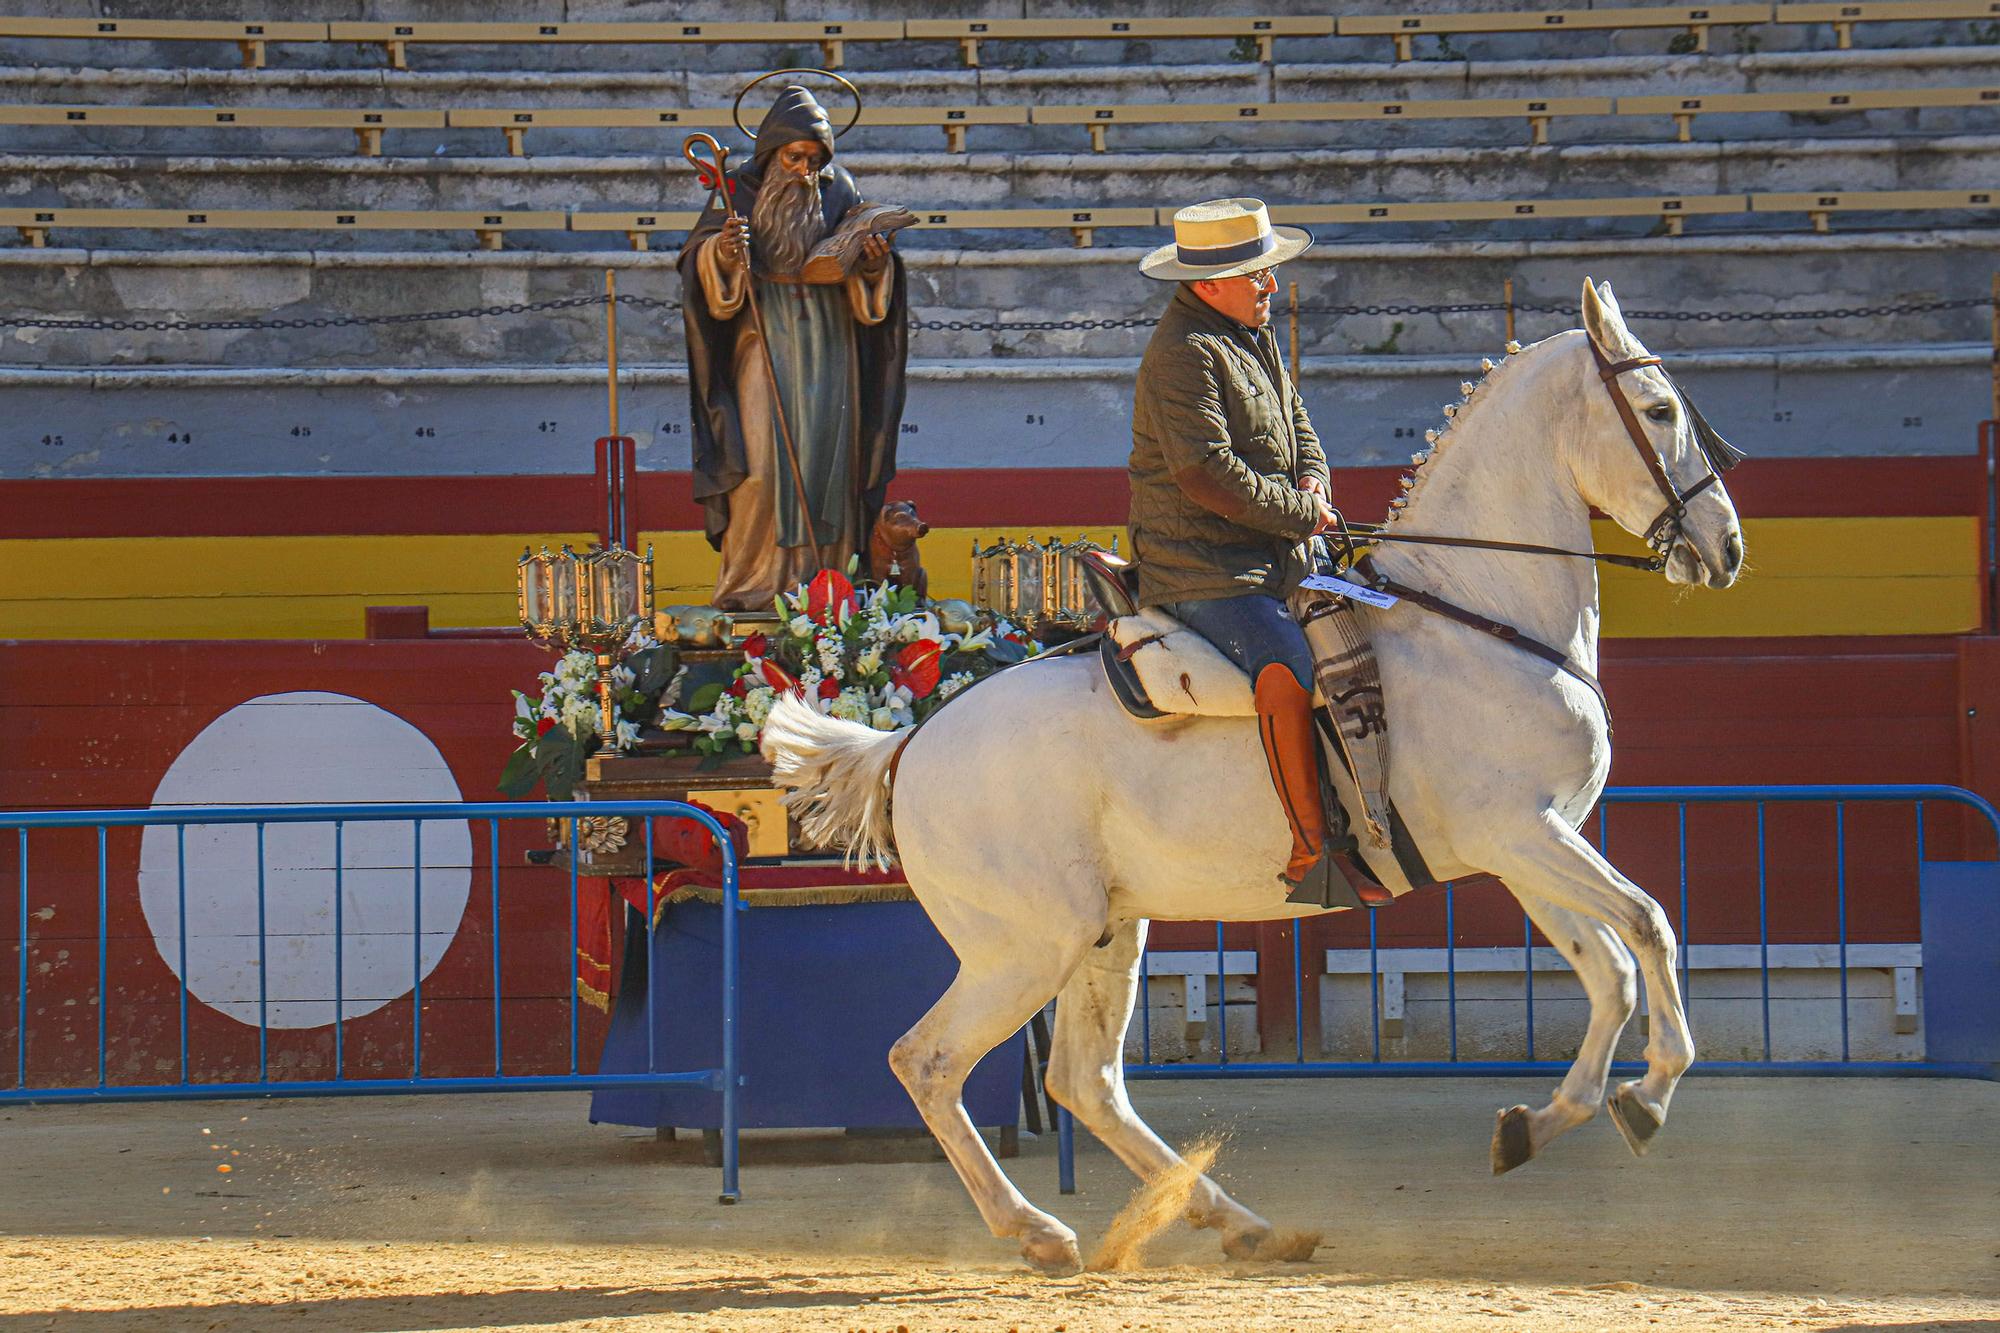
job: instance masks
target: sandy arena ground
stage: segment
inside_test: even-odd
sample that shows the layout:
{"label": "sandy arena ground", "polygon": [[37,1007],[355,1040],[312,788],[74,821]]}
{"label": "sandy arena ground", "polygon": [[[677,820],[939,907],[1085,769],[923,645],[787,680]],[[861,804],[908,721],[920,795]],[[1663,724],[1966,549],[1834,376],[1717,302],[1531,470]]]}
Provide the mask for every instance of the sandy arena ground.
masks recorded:
{"label": "sandy arena ground", "polygon": [[[749,1136],[741,1206],[721,1208],[697,1145],[587,1124],[581,1097],[560,1095],[7,1109],[0,1121],[0,1330],[412,1329],[1051,1330],[1068,1333],[1154,1329],[1914,1329],[2000,1326],[2000,1085],[1962,1082],[1701,1079],[1685,1083],[1657,1149],[1638,1161],[1602,1117],[1511,1177],[1492,1179],[1485,1159],[1494,1108],[1547,1093],[1542,1082],[1446,1079],[1137,1084],[1134,1101],[1170,1141],[1227,1134],[1218,1172],[1225,1186],[1280,1225],[1323,1229],[1327,1241],[1310,1263],[1234,1265],[1208,1235],[1177,1226],[1153,1243],[1147,1271],[1044,1280],[987,1235],[948,1167],[920,1144]],[[1080,1195],[1058,1197],[1052,1137],[1007,1165],[1026,1193],[1076,1226],[1088,1254],[1131,1189],[1131,1177],[1093,1141],[1080,1152]]]}

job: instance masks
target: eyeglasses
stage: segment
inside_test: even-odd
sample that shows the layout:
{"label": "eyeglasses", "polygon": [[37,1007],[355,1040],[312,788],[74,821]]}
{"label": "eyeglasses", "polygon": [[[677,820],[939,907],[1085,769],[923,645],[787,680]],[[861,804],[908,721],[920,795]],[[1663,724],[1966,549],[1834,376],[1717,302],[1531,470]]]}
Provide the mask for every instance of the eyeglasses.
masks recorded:
{"label": "eyeglasses", "polygon": [[1261,292],[1267,291],[1275,292],[1277,288],[1275,276],[1275,266],[1240,275],[1249,282],[1254,290]]}

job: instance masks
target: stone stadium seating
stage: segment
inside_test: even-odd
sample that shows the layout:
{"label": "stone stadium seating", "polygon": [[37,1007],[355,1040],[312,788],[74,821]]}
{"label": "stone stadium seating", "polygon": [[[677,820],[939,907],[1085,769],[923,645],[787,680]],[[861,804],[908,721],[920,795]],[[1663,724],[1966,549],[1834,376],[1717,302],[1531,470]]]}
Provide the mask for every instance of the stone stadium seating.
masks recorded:
{"label": "stone stadium seating", "polygon": [[[917,410],[944,431],[975,393],[994,422],[965,436],[964,449],[1020,450],[1003,425],[1059,403],[1096,464],[1121,458],[1122,398],[1162,290],[1136,276],[1137,257],[1166,238],[1162,209],[1222,192],[1259,195],[1322,242],[1282,275],[1299,286],[1299,339],[1309,397],[1340,396],[1344,461],[1391,459],[1432,420],[1407,404],[1443,399],[1504,337],[1498,311],[1411,313],[1404,306],[1496,303],[1508,278],[1524,305],[1572,307],[1582,274],[1612,278],[1628,308],[1657,315],[1637,327],[1730,414],[1772,417],[1781,398],[1828,393],[1829,404],[1758,444],[1767,450],[1855,452],[1963,448],[1984,397],[1986,311],[1896,308],[1983,293],[2000,243],[1988,202],[2000,53],[1983,26],[1990,4],[1712,5],[1702,25],[1684,8],[1570,10],[1418,0],[1403,61],[1363,4],[1199,22],[1144,0],[1118,21],[1000,11],[946,23],[892,0],[857,3],[836,35],[773,6],[632,10],[646,39],[609,4],[528,5],[504,33],[476,23],[404,24],[375,4],[289,8],[285,24],[216,23],[191,0],[164,0],[153,19],[94,20],[52,0],[46,17],[0,19],[0,222],[23,240],[0,251],[14,308],[61,319],[242,321],[529,304],[597,292],[611,267],[630,296],[676,302],[670,252],[702,198],[678,152],[690,127],[735,140],[726,109],[747,73],[838,57],[869,103],[840,152],[870,196],[909,203],[921,221],[900,243],[910,261]],[[492,382],[534,382],[586,399],[602,349],[598,312],[587,308],[409,325],[179,331],[0,328],[0,383],[79,366],[162,395],[227,376],[270,378],[277,401],[364,376],[478,398]],[[682,357],[678,314],[645,306],[627,316],[621,347],[667,422]],[[1938,407],[1906,435],[1878,389],[1891,381]],[[1687,315],[1882,309],[1882,313],[1754,322]],[[1531,339],[1574,321],[1528,309],[1518,326]]]}
{"label": "stone stadium seating", "polygon": [[1598,30],[1627,31],[1666,28],[1686,30],[1688,50],[1708,52],[1710,30],[1713,26],[1767,24],[1773,19],[1769,4],[1724,4],[1687,7],[1668,6],[1473,12],[1413,13],[1343,17],[1338,27],[1342,36],[1387,36],[1393,38],[1397,61],[1414,60],[1415,40],[1420,36],[1502,33],[1564,33]]}

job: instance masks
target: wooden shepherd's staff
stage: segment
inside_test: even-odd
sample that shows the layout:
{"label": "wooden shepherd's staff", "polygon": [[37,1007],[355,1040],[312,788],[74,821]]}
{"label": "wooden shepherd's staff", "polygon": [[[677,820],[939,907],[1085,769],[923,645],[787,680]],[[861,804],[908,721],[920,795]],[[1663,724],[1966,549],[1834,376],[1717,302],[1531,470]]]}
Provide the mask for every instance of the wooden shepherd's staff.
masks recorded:
{"label": "wooden shepherd's staff", "polygon": [[[781,389],[770,350],[768,335],[756,294],[754,274],[745,271],[746,296],[762,355],[772,386],[773,406],[779,429],[780,440],[795,487],[796,496],[807,542],[817,556],[819,548],[802,472],[784,409]],[[710,134],[697,132],[684,141],[684,157],[706,180],[712,172],[713,185],[710,202],[719,194],[725,210],[725,225],[739,219],[727,186],[725,171],[728,151]],[[696,152],[698,146],[706,146],[711,156],[712,162],[703,162]]]}

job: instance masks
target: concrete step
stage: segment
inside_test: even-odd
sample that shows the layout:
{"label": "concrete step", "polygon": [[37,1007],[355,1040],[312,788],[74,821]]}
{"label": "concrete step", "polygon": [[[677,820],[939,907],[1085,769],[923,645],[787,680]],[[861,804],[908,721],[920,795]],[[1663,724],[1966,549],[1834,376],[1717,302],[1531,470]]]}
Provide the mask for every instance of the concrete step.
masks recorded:
{"label": "concrete step", "polygon": [[[428,69],[647,69],[758,70],[818,62],[817,44],[800,42],[666,46],[599,44],[424,45],[411,49],[411,64]],[[1413,52],[1418,62],[1464,59],[1580,58],[1624,54],[1660,58],[1680,48],[1674,28],[1419,37]],[[1226,39],[1190,40],[988,41],[981,55],[986,67],[1124,63],[1145,65],[1257,60],[1255,47]],[[539,0],[507,7],[507,20],[558,22],[613,21],[733,22],[826,20],[825,8],[792,2],[747,6]],[[108,63],[130,67],[234,66],[239,56],[232,43],[99,42],[12,40],[0,43],[0,60],[26,64]],[[1838,45],[1831,25],[1767,24],[1716,29],[1711,49],[1724,54],[1830,49]],[[1854,38],[1864,48],[1893,49],[1979,43],[1985,30],[1971,22],[1860,24]],[[952,41],[851,42],[844,53],[848,69],[961,64]],[[266,57],[275,68],[370,68],[385,63],[380,49],[349,43],[272,44]],[[1279,38],[1278,63],[1357,59],[1389,61],[1391,46],[1387,37]],[[1547,3],[1468,4],[1463,0],[1428,3],[1319,4],[1295,1],[1255,6],[1258,13],[1328,14],[1549,8]],[[291,20],[410,19],[410,5],[288,4],[280,17]],[[952,7],[952,17],[1042,18],[1105,17],[1101,6],[1047,5]],[[852,7],[842,18],[889,20],[936,17],[936,7],[919,0],[891,0]],[[465,0],[422,5],[425,21],[493,20],[492,7]],[[147,4],[147,17],[241,18],[244,10],[192,1],[185,5]],[[1190,12],[1183,0],[1147,0],[1120,8],[1120,17],[1169,17]],[[59,2],[34,8],[61,17],[97,17],[92,5]]]}
{"label": "concrete step", "polygon": [[[400,369],[188,368],[0,369],[12,429],[0,433],[0,477],[212,475],[424,475],[589,472],[592,439],[605,429],[603,368],[439,363]],[[1982,343],[1908,349],[1791,348],[1687,353],[1669,363],[1675,376],[1719,429],[1757,457],[1970,453],[1987,403],[1988,349]],[[928,360],[913,361],[898,460],[906,468],[1117,468],[1128,458],[1135,361]],[[1459,382],[1479,375],[1478,354],[1447,357],[1310,358],[1303,364],[1302,393],[1332,461],[1339,466],[1401,464],[1444,419],[1439,405],[1457,400]],[[633,363],[621,375],[621,427],[636,438],[641,468],[683,470],[689,465],[685,367]]]}
{"label": "concrete step", "polygon": [[[1520,311],[1516,336],[1528,341],[1575,322],[1570,311],[1585,275],[1612,281],[1628,311],[1746,315],[1884,307],[1986,297],[1986,275],[2000,263],[2000,229],[1589,240],[1325,243],[1280,270],[1300,291],[1300,345],[1306,357],[1484,354],[1505,340],[1501,312],[1330,314],[1324,308],[1498,303],[1511,276],[1520,306],[1558,306],[1560,314]],[[636,363],[684,360],[679,302],[682,290],[669,253],[595,255],[527,252],[148,251],[0,250],[0,284],[9,294],[8,314],[140,322],[362,318],[595,297],[607,266],[619,272],[621,348]],[[1097,361],[1138,356],[1167,293],[1137,272],[1142,247],[906,251],[918,359]],[[415,323],[202,331],[163,329],[0,329],[0,362],[24,366],[420,367],[493,363],[580,366],[602,362],[603,311],[589,306]],[[1638,319],[1633,323],[1655,350],[1669,355],[1809,344],[1831,348],[1976,342],[1988,333],[1988,307],[1816,319]],[[1130,327],[991,328],[1089,321]]]}
{"label": "concrete step", "polygon": [[[1224,189],[1281,204],[1416,200],[1469,200],[1824,190],[1975,189],[1991,187],[1995,135],[1939,135],[1527,147],[1336,148],[1099,154],[858,152],[845,157],[868,197],[924,208],[1151,207],[1210,197]],[[0,195],[20,205],[189,209],[584,209],[689,208],[700,201],[687,167],[676,152],[582,158],[287,158],[19,153],[0,159]],[[1508,235],[1517,227],[1644,234],[1651,220],[1454,224],[1461,234]],[[538,246],[582,248],[580,237],[548,232],[525,241]],[[180,241],[242,246],[246,241],[217,232]],[[1794,228],[1800,218],[1772,216],[1771,228]],[[464,238],[441,235],[421,243],[460,246]],[[1023,236],[1002,234],[994,243],[1019,247]],[[1148,236],[1105,236],[1104,241],[1145,241]]]}
{"label": "concrete step", "polygon": [[[870,106],[996,105],[1000,106],[1297,101],[1389,101],[1974,87],[2000,80],[2000,47],[1656,59],[1624,57],[1502,62],[1425,62],[1260,66],[1243,64],[1003,69],[900,69],[856,76]],[[742,76],[667,71],[566,73],[396,72],[362,70],[42,69],[0,67],[0,102],[99,105],[387,107],[400,109],[676,106],[727,107]],[[1525,143],[1526,123],[1510,119],[1442,119],[1302,124],[1240,122],[1113,126],[1113,148],[1179,150],[1227,145],[1270,148],[1331,143],[1372,147]],[[187,154],[323,155],[353,150],[345,132],[67,126],[7,128],[9,147],[28,152],[96,151]],[[1709,115],[1700,120],[1698,138],[1981,132],[1993,128],[1993,108],[1882,111],[1839,115]],[[676,136],[673,131],[535,129],[527,150],[543,157],[642,152]],[[1557,142],[1668,141],[1676,132],[1669,117],[1560,117],[1550,131]],[[969,144],[987,151],[1080,151],[1090,145],[1085,126],[976,126]],[[483,156],[502,152],[498,130],[389,131],[383,149],[391,155]],[[845,149],[933,150],[944,142],[937,128],[863,126],[842,144]],[[832,110],[843,112],[843,98],[828,94]]]}

